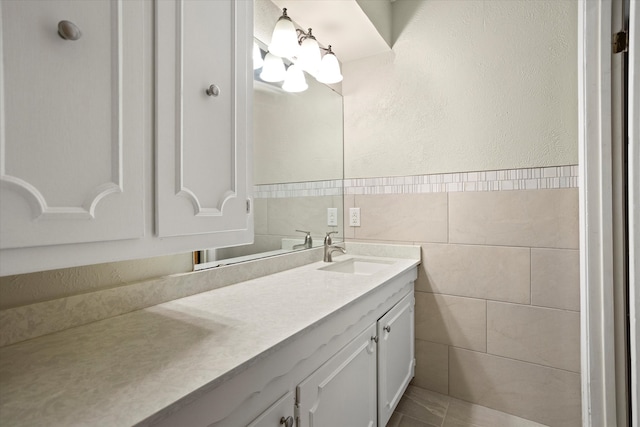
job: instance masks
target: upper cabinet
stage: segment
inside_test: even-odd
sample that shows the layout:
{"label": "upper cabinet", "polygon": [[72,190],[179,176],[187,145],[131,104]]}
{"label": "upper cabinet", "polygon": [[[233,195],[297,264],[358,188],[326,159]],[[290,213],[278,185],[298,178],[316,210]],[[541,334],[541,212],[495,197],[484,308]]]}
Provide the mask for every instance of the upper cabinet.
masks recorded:
{"label": "upper cabinet", "polygon": [[[250,243],[253,239],[251,188],[252,67],[250,61],[253,27],[252,2],[227,0],[207,1],[160,0],[152,4],[142,0],[97,0],[89,2],[54,0],[0,0],[0,275],[154,256],[213,247]],[[61,21],[72,34],[57,29]]]}
{"label": "upper cabinet", "polygon": [[157,136],[157,204],[158,234],[163,237],[187,234],[236,233],[242,241],[251,242],[244,235],[247,225],[247,214],[251,209],[248,191],[250,142],[251,106],[253,75],[246,72],[252,69],[248,56],[237,52],[249,52],[252,47],[253,16],[250,1],[179,1],[173,2],[157,1],[157,64],[156,68]]}
{"label": "upper cabinet", "polygon": [[[0,71],[0,121],[1,125],[0,144],[0,245],[2,249],[139,238],[144,235],[142,155],[142,40],[140,28],[142,9],[140,3],[101,1],[84,2],[40,1],[3,1],[1,5],[0,51],[2,55]],[[65,40],[58,33],[58,22],[67,20],[81,32],[77,40]]]}

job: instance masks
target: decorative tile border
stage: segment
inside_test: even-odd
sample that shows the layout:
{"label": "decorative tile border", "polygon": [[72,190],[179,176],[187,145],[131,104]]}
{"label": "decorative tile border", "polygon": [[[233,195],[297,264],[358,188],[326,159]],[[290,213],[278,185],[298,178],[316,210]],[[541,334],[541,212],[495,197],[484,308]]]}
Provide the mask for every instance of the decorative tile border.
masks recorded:
{"label": "decorative tile border", "polygon": [[339,196],[343,194],[343,180],[337,180],[315,181],[293,183],[258,185],[254,186],[254,199],[265,198],[278,198],[301,197],[324,196]]}
{"label": "decorative tile border", "polygon": [[352,195],[375,194],[401,194],[447,192],[503,191],[514,190],[577,188],[579,184],[579,170],[578,165],[563,166],[455,173],[392,177],[362,178],[282,184],[262,185],[254,185],[254,198],[276,198],[322,196],[338,196],[343,194]]}
{"label": "decorative tile border", "polygon": [[398,177],[348,179],[344,180],[344,193],[360,195],[365,194],[401,194],[442,192],[497,191],[570,188],[577,188],[579,183],[577,165],[564,166],[475,172],[468,172]]}

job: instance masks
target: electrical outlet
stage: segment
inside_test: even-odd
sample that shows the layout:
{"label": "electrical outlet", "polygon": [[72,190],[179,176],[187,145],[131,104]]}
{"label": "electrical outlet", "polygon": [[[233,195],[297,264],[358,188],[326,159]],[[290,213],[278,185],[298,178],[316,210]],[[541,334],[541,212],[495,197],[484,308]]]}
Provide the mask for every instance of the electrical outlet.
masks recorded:
{"label": "electrical outlet", "polygon": [[360,227],[360,208],[349,208],[349,225],[352,227]]}
{"label": "electrical outlet", "polygon": [[337,208],[327,208],[327,225],[330,226],[337,226],[338,224],[338,220],[337,216],[338,216],[337,212]]}

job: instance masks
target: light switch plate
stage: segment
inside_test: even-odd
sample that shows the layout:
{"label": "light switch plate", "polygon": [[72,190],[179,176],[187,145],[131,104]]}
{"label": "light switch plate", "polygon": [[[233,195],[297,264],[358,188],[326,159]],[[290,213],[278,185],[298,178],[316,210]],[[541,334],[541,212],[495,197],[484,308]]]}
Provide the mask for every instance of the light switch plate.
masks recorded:
{"label": "light switch plate", "polygon": [[360,227],[360,208],[349,208],[349,225],[352,227]]}
{"label": "light switch plate", "polygon": [[338,220],[337,216],[338,216],[337,212],[337,208],[327,208],[327,225],[330,226],[337,226],[338,224]]}

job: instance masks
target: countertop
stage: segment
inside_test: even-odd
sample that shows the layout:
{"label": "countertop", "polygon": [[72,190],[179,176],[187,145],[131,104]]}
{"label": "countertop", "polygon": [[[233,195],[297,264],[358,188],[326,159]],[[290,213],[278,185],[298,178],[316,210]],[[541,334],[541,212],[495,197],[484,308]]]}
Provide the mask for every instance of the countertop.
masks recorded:
{"label": "countertop", "polygon": [[[397,275],[419,264],[418,259],[393,259],[394,265],[376,274],[364,276],[316,270],[327,263],[319,262],[165,303],[145,309],[0,348],[0,425],[102,425],[133,425],[155,415],[203,387],[210,388],[225,381],[322,322],[333,313],[355,302]],[[351,255],[334,258],[340,262],[348,259]]]}

